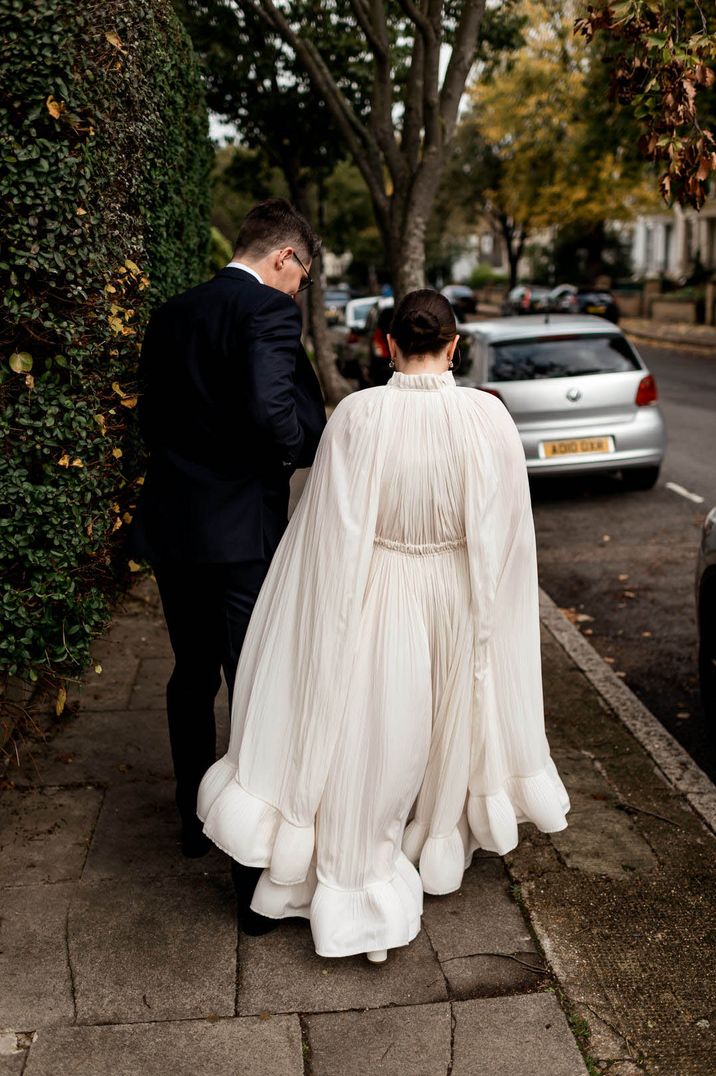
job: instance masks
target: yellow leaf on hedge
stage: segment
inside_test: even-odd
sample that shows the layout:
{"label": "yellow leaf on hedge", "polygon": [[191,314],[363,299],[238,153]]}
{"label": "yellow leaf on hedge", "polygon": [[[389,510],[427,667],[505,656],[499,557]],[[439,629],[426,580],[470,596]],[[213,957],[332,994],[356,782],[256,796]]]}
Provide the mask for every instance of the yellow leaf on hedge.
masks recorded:
{"label": "yellow leaf on hedge", "polygon": [[125,512],[122,517],[123,522],[127,524],[131,523],[133,517],[131,513],[129,512]]}
{"label": "yellow leaf on hedge", "polygon": [[114,502],[111,506],[112,510],[117,514],[121,511],[120,506],[117,502]]}
{"label": "yellow leaf on hedge", "polygon": [[97,674],[101,674],[102,672],[102,665],[98,663],[94,666],[94,670]]}
{"label": "yellow leaf on hedge", "polygon": [[93,523],[91,520],[90,523],[87,525],[86,530],[87,535],[91,538],[93,535]]}
{"label": "yellow leaf on hedge", "polygon": [[121,405],[130,408],[134,408],[137,404],[138,400],[138,396],[132,396],[130,397],[126,397],[121,400]]}
{"label": "yellow leaf on hedge", "polygon": [[87,210],[80,206],[80,207],[77,208],[76,213],[78,215],[86,215],[87,211]]}
{"label": "yellow leaf on hedge", "polygon": [[121,320],[116,316],[109,316],[108,319],[109,325],[113,332],[118,333],[122,332],[123,324]]}
{"label": "yellow leaf on hedge", "polygon": [[126,52],[119,36],[116,32],[113,31],[105,32],[106,40],[112,45],[122,52]]}
{"label": "yellow leaf on hedge", "polygon": [[26,351],[12,353],[9,360],[10,368],[17,373],[27,373],[32,369],[33,361],[31,354]]}
{"label": "yellow leaf on hedge", "polygon": [[64,467],[69,467],[70,460],[68,454],[64,454],[58,461],[58,465]]}
{"label": "yellow leaf on hedge", "polygon": [[106,421],[103,414],[98,414],[93,416],[95,420],[100,428],[101,431],[104,435],[106,432]]}
{"label": "yellow leaf on hedge", "polygon": [[35,381],[33,375],[27,374],[25,378],[25,382],[26,386],[30,389],[34,389]]}
{"label": "yellow leaf on hedge", "polygon": [[112,449],[112,454],[114,458],[118,459],[122,457],[123,453],[121,449],[117,447],[116,447]]}
{"label": "yellow leaf on hedge", "polygon": [[139,274],[142,272],[133,260],[127,258],[124,263],[127,269],[128,269],[134,274]]}
{"label": "yellow leaf on hedge", "polygon": [[139,476],[136,480],[136,484],[140,486],[144,484],[144,477]]}
{"label": "yellow leaf on hedge", "polygon": [[60,716],[64,710],[67,696],[67,691],[65,687],[60,687],[56,698],[55,711],[57,716]]}
{"label": "yellow leaf on hedge", "polygon": [[113,285],[109,284],[107,284],[104,289],[106,293],[116,293],[116,289]]}
{"label": "yellow leaf on hedge", "polygon": [[81,468],[85,467],[83,462],[80,458],[76,458],[71,461],[71,466]]}
{"label": "yellow leaf on hedge", "polygon": [[48,111],[53,118],[59,119],[65,107],[64,103],[58,101],[51,95],[49,95],[46,100],[46,106]]}
{"label": "yellow leaf on hedge", "polygon": [[119,518],[117,518],[114,523],[112,529],[111,533],[113,533],[117,530],[122,526],[122,520]]}
{"label": "yellow leaf on hedge", "polygon": [[141,570],[141,566],[135,561],[130,559],[128,562],[128,565],[131,572],[136,572]]}
{"label": "yellow leaf on hedge", "polygon": [[111,386],[114,392],[121,397],[127,396],[126,394],[121,388],[118,382],[114,381]]}

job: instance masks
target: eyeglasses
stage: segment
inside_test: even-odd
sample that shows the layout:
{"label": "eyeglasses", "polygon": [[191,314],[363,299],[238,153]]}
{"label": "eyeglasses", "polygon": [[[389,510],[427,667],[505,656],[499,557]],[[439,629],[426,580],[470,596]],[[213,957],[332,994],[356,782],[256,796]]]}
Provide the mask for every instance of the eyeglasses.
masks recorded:
{"label": "eyeglasses", "polygon": [[296,294],[305,290],[313,284],[313,280],[305,267],[294,251],[292,255],[294,257],[305,274],[304,278],[297,289]]}

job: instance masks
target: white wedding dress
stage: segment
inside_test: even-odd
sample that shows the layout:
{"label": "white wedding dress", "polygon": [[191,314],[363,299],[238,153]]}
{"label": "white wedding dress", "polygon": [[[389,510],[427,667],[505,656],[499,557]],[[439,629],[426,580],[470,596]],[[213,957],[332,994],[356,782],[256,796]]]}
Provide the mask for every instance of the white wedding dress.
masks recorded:
{"label": "white wedding dress", "polygon": [[518,843],[517,823],[529,820],[546,833],[565,828],[569,798],[552,760],[544,731],[535,541],[524,454],[516,427],[500,400],[479,390],[459,387],[450,373],[394,374],[387,386],[357,392],[340,403],[328,422],[306,487],[272,563],[253,613],[236,674],[229,750],[204,774],[196,810],[209,838],[240,863],[264,867],[250,907],[267,917],[309,916],[317,954],[334,957],[406,945],[419,933],[423,894],[456,891],[476,847],[504,854]]}

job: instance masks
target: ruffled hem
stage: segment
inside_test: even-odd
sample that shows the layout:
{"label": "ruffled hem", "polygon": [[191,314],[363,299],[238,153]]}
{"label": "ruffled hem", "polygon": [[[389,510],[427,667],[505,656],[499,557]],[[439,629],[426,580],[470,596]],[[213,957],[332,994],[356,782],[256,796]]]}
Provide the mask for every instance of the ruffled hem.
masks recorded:
{"label": "ruffled hem", "polygon": [[271,881],[278,886],[292,886],[306,881],[313,855],[315,839],[314,826],[297,826],[284,817],[277,808],[253,795],[239,784],[237,768],[224,756],[208,769],[200,784],[197,801],[197,815],[203,823],[203,832],[223,851],[234,859],[248,866],[268,868]]}
{"label": "ruffled hem", "polygon": [[466,811],[450,834],[438,836],[429,835],[429,825],[414,819],[410,821],[404,833],[402,848],[409,860],[419,868],[423,891],[437,895],[447,894],[460,888],[464,871],[469,867],[475,849],[480,848],[503,855],[515,848],[519,841],[518,823],[531,822],[544,833],[556,832],[567,827],[566,813],[570,810],[569,796],[551,757],[543,770],[527,777],[512,777],[495,793],[484,795],[469,795]]}
{"label": "ruffled hem", "polygon": [[566,813],[570,810],[570,798],[550,756],[543,770],[525,777],[509,777],[498,791],[484,795],[470,795],[468,799],[467,814],[470,829],[481,848],[503,855],[515,848],[519,842],[518,823],[531,822],[542,832],[549,833],[561,831],[567,827]]}
{"label": "ruffled hem", "polygon": [[372,883],[361,889],[348,890],[334,887],[318,880],[313,864],[306,882],[295,886],[276,886],[265,871],[260,877],[251,904],[252,910],[267,917],[277,919],[293,916],[309,918],[316,954],[330,958],[344,957],[380,949],[398,948],[409,944],[420,931],[423,902],[423,889],[416,870],[403,854],[398,853],[394,874],[389,880]]}

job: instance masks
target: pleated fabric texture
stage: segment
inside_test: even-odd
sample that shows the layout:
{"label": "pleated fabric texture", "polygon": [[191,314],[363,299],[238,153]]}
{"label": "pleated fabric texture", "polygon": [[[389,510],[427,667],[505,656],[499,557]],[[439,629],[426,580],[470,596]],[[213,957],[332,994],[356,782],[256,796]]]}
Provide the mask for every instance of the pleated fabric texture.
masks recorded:
{"label": "pleated fabric texture", "polygon": [[518,823],[531,820],[544,833],[564,829],[571,802],[551,757],[544,729],[535,538],[524,454],[516,427],[500,400],[479,390],[458,387],[449,373],[394,374],[387,386],[357,392],[340,403],[328,422],[309,479],[259,594],[238,665],[227,752],[206,772],[199,791],[197,812],[210,839],[239,862],[264,868],[251,907],[267,917],[308,916],[316,950],[322,956],[339,956],[406,945],[419,933],[423,894],[456,891],[477,847],[504,854],[518,844]]}

